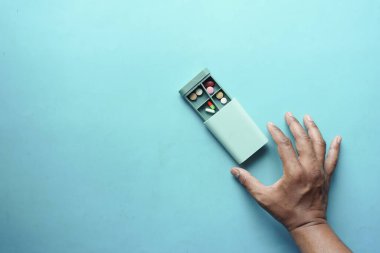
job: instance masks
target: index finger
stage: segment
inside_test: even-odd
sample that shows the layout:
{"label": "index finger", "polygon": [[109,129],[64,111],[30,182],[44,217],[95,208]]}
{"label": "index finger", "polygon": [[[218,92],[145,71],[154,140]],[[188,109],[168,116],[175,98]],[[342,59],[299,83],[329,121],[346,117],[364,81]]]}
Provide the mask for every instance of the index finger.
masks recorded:
{"label": "index finger", "polygon": [[310,136],[317,159],[321,161],[324,161],[325,157],[326,147],[326,143],[318,127],[313,120],[310,115],[305,115],[304,120],[304,124],[306,127],[308,131],[308,135]]}
{"label": "index finger", "polygon": [[278,151],[280,158],[282,161],[284,169],[284,171],[288,171],[290,168],[294,168],[295,163],[297,166],[299,163],[295,151],[289,138],[276,126],[271,122],[269,122],[267,126],[270,133],[274,141],[277,145],[278,147]]}

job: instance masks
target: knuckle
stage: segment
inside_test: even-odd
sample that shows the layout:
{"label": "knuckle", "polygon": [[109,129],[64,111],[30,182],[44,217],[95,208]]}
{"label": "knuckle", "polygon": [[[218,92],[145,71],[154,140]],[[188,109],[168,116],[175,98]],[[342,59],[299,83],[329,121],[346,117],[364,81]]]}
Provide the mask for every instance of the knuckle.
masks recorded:
{"label": "knuckle", "polygon": [[284,137],[280,139],[280,144],[283,146],[287,147],[291,147],[291,144],[292,146],[290,139],[288,137]]}
{"label": "knuckle", "polygon": [[317,182],[323,182],[323,174],[321,170],[319,169],[314,169],[313,171],[312,169],[309,175],[309,177],[311,181],[316,183]]}
{"label": "knuckle", "polygon": [[314,141],[315,144],[321,147],[326,148],[326,141],[323,139],[318,139]]}
{"label": "knuckle", "polygon": [[311,138],[310,137],[306,132],[302,132],[300,135],[300,139],[301,137],[305,142],[310,143],[311,142]]}
{"label": "knuckle", "polygon": [[299,170],[295,170],[297,171],[293,171],[290,176],[291,176],[293,182],[298,183],[303,181],[303,175],[301,171]]}
{"label": "knuckle", "polygon": [[308,170],[307,171],[307,177],[309,181],[315,184],[318,184],[318,182],[323,182],[326,174],[326,172],[323,166],[323,163],[319,162],[320,161],[316,158],[315,158],[309,162],[310,166]]}

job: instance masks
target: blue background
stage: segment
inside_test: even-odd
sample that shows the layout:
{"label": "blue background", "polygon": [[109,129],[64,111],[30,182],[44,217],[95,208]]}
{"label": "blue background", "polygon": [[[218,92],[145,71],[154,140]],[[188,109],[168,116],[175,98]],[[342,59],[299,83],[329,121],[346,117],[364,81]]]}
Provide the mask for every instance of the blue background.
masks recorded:
{"label": "blue background", "polygon": [[[243,0],[225,1],[87,1],[83,0],[43,1],[1,0],[0,8],[0,252],[295,252],[296,248],[287,232],[252,200],[231,176],[229,170],[235,164],[203,125],[200,119],[178,94],[178,90],[206,66],[229,94],[238,99],[269,138],[265,124],[271,120],[287,131],[283,118],[285,111],[291,111],[299,118],[308,112],[312,115],[328,142],[337,134],[343,135],[343,146],[339,164],[332,184],[328,214],[331,225],[345,242],[356,252],[373,252],[377,250],[380,231],[379,168],[380,48],[380,1],[371,0],[307,1],[247,1]],[[244,166],[266,184],[271,184],[282,176],[282,167],[274,144],[272,140]]]}

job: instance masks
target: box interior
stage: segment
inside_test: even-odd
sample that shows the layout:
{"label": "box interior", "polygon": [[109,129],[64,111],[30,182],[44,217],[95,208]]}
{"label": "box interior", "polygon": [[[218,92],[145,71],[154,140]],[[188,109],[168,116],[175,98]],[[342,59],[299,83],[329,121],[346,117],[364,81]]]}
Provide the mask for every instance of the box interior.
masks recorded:
{"label": "box interior", "polygon": [[[230,96],[223,90],[219,84],[211,75],[207,75],[184,95],[185,98],[191,106],[197,113],[201,117],[204,122],[214,115],[226,105],[230,102]],[[215,83],[213,87],[215,91],[211,94],[207,93],[206,84],[208,81],[212,81]],[[192,94],[196,92],[197,88],[202,90],[202,95],[197,96],[196,100],[192,101],[190,98]],[[223,92],[223,97],[227,99],[227,103],[222,104],[221,100],[216,97],[219,92]],[[208,103],[209,101],[215,106],[214,113],[210,113],[206,111],[206,107],[211,109]]]}

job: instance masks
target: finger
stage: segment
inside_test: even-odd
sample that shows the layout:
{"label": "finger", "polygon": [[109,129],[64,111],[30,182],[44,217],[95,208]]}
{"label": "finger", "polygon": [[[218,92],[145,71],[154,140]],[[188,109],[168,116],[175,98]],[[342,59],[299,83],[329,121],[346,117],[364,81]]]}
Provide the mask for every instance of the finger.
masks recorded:
{"label": "finger", "polygon": [[298,164],[297,156],[290,140],[278,127],[273,124],[273,123],[269,122],[267,126],[270,133],[274,141],[277,145],[278,147],[278,151],[280,158],[282,161],[284,169],[284,171],[288,170],[288,168],[294,168],[293,164]]}
{"label": "finger", "polygon": [[342,137],[340,136],[336,136],[332,142],[329,149],[325,162],[325,169],[328,176],[330,177],[333,173],[336,167],[338,160],[340,148],[341,140],[342,142]]}
{"label": "finger", "polygon": [[285,119],[294,138],[296,143],[296,148],[299,155],[300,161],[308,161],[311,159],[315,158],[315,154],[312,145],[310,137],[308,135],[305,130],[296,118],[290,112],[286,112]]}
{"label": "finger", "polygon": [[309,114],[304,117],[304,124],[308,130],[308,134],[312,142],[312,143],[317,159],[321,161],[324,161],[326,149],[326,143],[319,129]]}
{"label": "finger", "polygon": [[235,178],[239,180],[239,181],[246,189],[257,201],[261,203],[263,195],[265,194],[265,190],[267,187],[261,183],[258,179],[253,176],[247,171],[244,169],[235,167],[231,169],[231,173]]}

